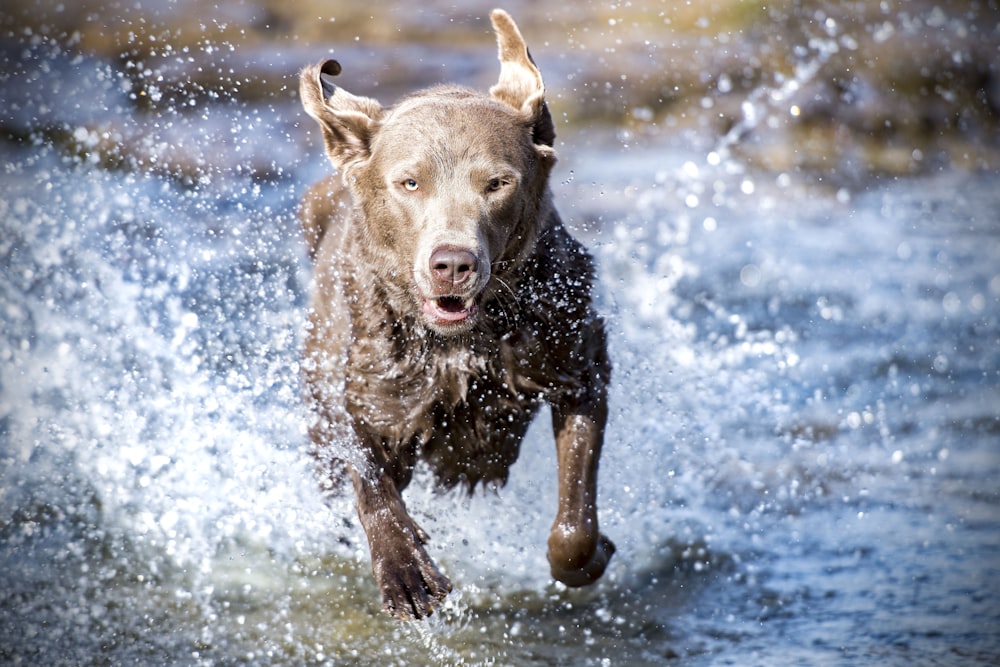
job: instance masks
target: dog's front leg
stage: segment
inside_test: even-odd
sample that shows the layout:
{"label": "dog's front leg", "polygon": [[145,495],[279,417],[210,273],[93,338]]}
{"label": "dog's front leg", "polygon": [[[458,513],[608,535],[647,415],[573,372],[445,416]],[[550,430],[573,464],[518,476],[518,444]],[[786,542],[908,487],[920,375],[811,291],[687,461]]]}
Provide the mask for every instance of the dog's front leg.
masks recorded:
{"label": "dog's front leg", "polygon": [[588,585],[600,578],[615,550],[614,544],[599,531],[596,505],[598,465],[607,413],[606,399],[602,396],[585,406],[570,402],[557,403],[552,406],[553,424],[555,432],[558,458],[558,508],[548,541],[548,558],[553,578],[572,587]]}
{"label": "dog's front leg", "polygon": [[352,471],[359,517],[369,542],[373,574],[379,586],[385,611],[400,619],[419,619],[430,615],[437,603],[444,599],[451,589],[451,582],[438,569],[423,547],[429,539],[427,535],[408,514],[395,481],[379,466],[371,466],[366,472]]}

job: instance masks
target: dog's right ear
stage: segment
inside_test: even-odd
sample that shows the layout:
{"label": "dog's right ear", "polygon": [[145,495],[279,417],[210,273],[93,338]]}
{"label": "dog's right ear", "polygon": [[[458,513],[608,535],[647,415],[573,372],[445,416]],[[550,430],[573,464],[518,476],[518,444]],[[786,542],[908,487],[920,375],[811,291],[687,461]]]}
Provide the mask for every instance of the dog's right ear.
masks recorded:
{"label": "dog's right ear", "polygon": [[366,159],[370,153],[371,139],[384,112],[380,104],[375,100],[365,97],[356,96],[333,84],[331,78],[339,75],[342,69],[338,61],[330,59],[305,68],[301,73],[299,89],[301,101],[306,112],[317,121],[322,131],[328,155],[335,166],[341,169],[352,163]]}

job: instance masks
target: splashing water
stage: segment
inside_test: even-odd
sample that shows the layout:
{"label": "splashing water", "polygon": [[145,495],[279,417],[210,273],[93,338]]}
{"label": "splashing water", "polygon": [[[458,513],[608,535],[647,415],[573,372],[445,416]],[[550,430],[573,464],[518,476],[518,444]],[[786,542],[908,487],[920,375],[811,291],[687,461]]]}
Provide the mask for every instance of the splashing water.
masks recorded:
{"label": "splashing water", "polygon": [[775,72],[773,85],[767,84],[756,87],[740,105],[742,117],[720,138],[716,147],[710,154],[710,162],[716,165],[731,160],[731,148],[751,133],[763,122],[774,124],[780,123],[782,118],[798,116],[802,111],[797,104],[789,104],[790,100],[822,71],[831,56],[839,52],[838,35],[839,27],[836,20],[826,16],[821,23],[825,34],[809,38],[806,45],[795,49],[798,59],[794,64],[794,73],[790,78]]}

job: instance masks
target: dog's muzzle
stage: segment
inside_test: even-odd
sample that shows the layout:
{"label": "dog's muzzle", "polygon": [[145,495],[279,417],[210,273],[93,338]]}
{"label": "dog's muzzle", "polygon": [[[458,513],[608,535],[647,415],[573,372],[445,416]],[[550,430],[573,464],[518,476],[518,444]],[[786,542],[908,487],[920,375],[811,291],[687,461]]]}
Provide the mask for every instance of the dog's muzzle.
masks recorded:
{"label": "dog's muzzle", "polygon": [[423,294],[422,311],[429,319],[431,323],[441,329],[464,328],[474,320],[479,310],[478,303],[482,283],[479,269],[482,264],[476,254],[467,249],[448,245],[438,247],[431,253],[428,263],[427,274],[430,279],[431,294]]}

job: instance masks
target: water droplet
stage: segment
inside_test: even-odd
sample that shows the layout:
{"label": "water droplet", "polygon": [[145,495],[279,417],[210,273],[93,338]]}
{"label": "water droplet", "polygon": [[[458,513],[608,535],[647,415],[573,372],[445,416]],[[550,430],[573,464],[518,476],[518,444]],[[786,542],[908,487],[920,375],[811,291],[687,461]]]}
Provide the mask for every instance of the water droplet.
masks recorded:
{"label": "water droplet", "polygon": [[949,292],[942,298],[942,307],[948,315],[956,315],[959,311],[961,307],[961,298],[954,292]]}
{"label": "water droplet", "polygon": [[740,280],[743,285],[749,287],[755,287],[760,284],[761,272],[758,266],[754,264],[747,264],[740,270]]}

